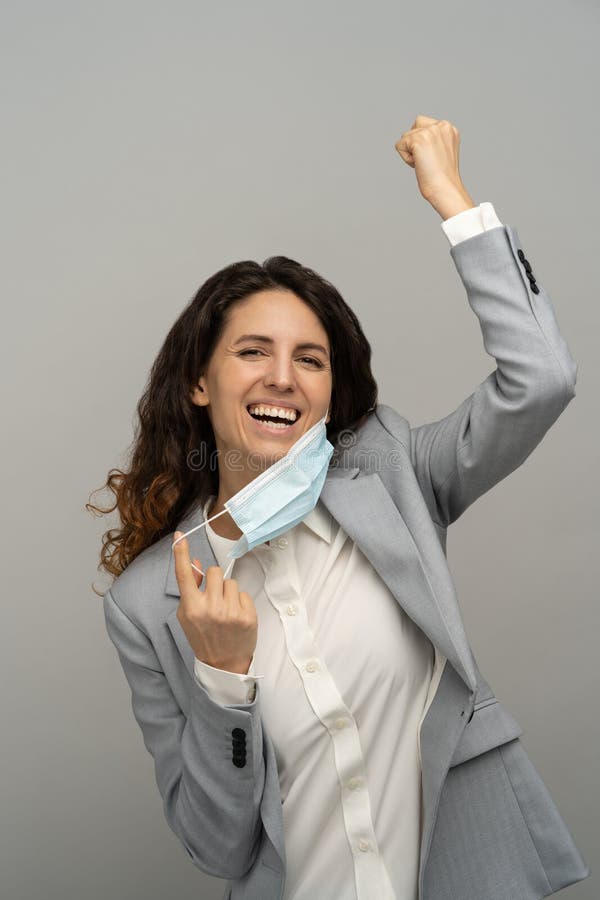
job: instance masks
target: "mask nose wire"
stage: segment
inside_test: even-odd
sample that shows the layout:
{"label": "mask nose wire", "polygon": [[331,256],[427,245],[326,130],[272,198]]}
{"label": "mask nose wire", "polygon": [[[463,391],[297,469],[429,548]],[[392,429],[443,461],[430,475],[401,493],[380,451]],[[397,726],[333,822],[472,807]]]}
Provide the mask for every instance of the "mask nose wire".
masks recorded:
{"label": "mask nose wire", "polygon": [[[198,525],[184,533],[172,543],[172,550],[175,545],[185,537],[193,532],[198,529],[204,526],[209,522],[229,511],[225,509],[220,512],[216,514],[205,520]],[[191,561],[191,567],[196,571],[203,576],[206,574]]]}

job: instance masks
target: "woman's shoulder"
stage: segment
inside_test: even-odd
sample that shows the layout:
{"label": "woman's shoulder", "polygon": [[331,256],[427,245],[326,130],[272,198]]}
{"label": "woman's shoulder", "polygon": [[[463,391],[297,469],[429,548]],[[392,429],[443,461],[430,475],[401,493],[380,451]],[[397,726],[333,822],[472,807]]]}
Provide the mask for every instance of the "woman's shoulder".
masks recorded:
{"label": "woman's shoulder", "polygon": [[365,475],[376,470],[385,481],[399,465],[403,467],[410,464],[410,426],[407,420],[392,407],[386,404],[378,404],[368,415],[364,416],[350,428],[343,429],[338,436],[330,467],[357,468]]}
{"label": "woman's shoulder", "polygon": [[140,552],[114,580],[108,589],[112,598],[126,615],[136,624],[142,625],[150,610],[164,599],[164,589],[171,553],[173,534],[168,534]]}
{"label": "woman's shoulder", "polygon": [[[387,444],[392,440],[403,445],[408,452],[410,444],[410,425],[407,419],[390,406],[386,404],[377,404],[374,410],[367,416],[360,420],[355,436],[355,443],[364,443],[370,446],[375,442]],[[351,441],[347,440],[348,446]]]}

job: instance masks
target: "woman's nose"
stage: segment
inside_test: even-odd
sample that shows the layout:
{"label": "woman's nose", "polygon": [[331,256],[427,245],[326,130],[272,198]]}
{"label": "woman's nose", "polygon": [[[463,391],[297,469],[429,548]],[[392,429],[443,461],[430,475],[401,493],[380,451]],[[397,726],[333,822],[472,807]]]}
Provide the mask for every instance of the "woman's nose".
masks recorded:
{"label": "woman's nose", "polygon": [[274,361],[265,377],[265,381],[266,385],[272,385],[276,386],[280,389],[294,386],[295,382],[295,376],[292,361],[281,360],[279,361]]}

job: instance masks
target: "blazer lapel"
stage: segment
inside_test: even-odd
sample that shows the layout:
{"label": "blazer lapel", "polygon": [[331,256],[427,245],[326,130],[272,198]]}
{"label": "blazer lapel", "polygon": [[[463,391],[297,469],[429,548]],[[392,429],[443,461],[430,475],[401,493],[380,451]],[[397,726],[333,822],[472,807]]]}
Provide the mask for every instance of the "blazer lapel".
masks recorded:
{"label": "blazer lapel", "polygon": [[448,660],[470,690],[475,690],[477,682],[470,655],[468,642],[456,603],[446,602],[436,594],[425,571],[419,550],[401,514],[377,472],[359,474],[359,467],[331,469],[324,483],[320,498],[333,516],[365,555],[404,610]]}

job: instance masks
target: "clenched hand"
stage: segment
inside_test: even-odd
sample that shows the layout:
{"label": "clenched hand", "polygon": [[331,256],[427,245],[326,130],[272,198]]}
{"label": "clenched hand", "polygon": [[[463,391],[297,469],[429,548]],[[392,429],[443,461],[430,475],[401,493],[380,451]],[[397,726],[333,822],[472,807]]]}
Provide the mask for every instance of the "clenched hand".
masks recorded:
{"label": "clenched hand", "polygon": [[[180,592],[180,601],[176,615],[197,658],[213,667],[242,674],[247,673],[256,647],[258,627],[257,613],[252,598],[244,591],[239,592],[236,579],[223,579],[223,570],[218,565],[206,568],[206,588],[200,591],[204,576],[192,568],[187,537],[173,544],[176,576]],[[201,569],[200,560],[194,559],[194,563]],[[181,536],[182,532],[175,532],[175,539]]]}

